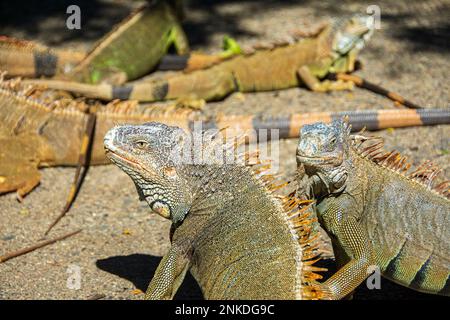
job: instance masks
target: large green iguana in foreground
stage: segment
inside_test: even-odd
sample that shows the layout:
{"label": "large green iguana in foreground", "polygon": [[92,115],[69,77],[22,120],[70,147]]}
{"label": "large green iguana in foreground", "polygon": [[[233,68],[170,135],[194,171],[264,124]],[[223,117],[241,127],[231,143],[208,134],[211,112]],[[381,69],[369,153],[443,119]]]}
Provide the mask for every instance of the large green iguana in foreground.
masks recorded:
{"label": "large green iguana in foreground", "polygon": [[378,266],[384,276],[400,284],[422,292],[450,295],[450,218],[449,181],[434,186],[433,182],[439,170],[428,161],[413,171],[404,158],[397,152],[382,152],[382,141],[378,138],[368,138],[360,135],[350,136],[350,127],[343,120],[336,120],[328,125],[321,123],[304,126],[301,130],[297,153],[297,160],[300,177],[299,198],[303,194],[316,199],[319,220],[330,236],[337,261],[340,268],[337,272],[321,285],[321,289],[332,299],[339,299],[351,293],[371,273],[369,267]]}
{"label": "large green iguana in foreground", "polygon": [[212,139],[211,133],[188,135],[180,128],[152,122],[142,125],[128,125],[115,127],[106,134],[104,142],[108,158],[131,177],[137,187],[140,197],[148,203],[152,211],[172,221],[171,247],[160,263],[146,293],[146,299],[172,299],[189,269],[197,281],[206,299],[314,299],[321,298],[321,292],[316,290],[315,280],[321,277],[313,272],[322,270],[312,265],[319,253],[315,245],[316,234],[313,227],[314,220],[310,218],[310,205],[298,201],[292,194],[286,197],[274,194],[274,190],[284,187],[285,183],[276,181],[266,172],[269,168],[250,152],[241,154],[232,142],[224,143],[221,138]]}
{"label": "large green iguana in foreground", "polygon": [[[277,130],[279,138],[296,138],[302,125],[319,121],[329,122],[344,115],[350,115],[350,121],[357,130],[366,127],[371,130],[395,127],[441,124],[450,124],[450,111],[435,109],[405,110],[380,110],[304,113],[285,115],[256,114],[252,115],[226,115],[206,116],[201,112],[173,107],[140,105],[131,101],[118,102],[114,101],[106,105],[75,99],[62,93],[49,90],[41,91],[36,87],[24,86],[16,79],[0,82],[0,194],[17,190],[19,199],[31,191],[40,181],[39,167],[61,165],[80,165],[81,150],[87,139],[92,141],[90,164],[100,164],[107,163],[103,148],[103,138],[107,131],[117,124],[133,124],[155,121],[192,130],[198,122],[206,129],[213,128],[227,128],[235,130],[236,134],[245,133],[257,138],[258,134],[263,134],[262,139],[273,137],[273,133],[260,130]],[[94,137],[86,137],[86,130],[93,114],[96,118]]]}
{"label": "large green iguana in foreground", "polygon": [[51,88],[69,91],[81,94],[85,96],[107,100],[116,99],[135,99],[141,101],[155,101],[173,99],[203,99],[207,101],[221,99],[235,91],[247,92],[285,89],[298,86],[302,84],[315,91],[323,91],[349,89],[353,88],[353,83],[349,81],[333,81],[324,79],[329,73],[353,71],[357,54],[370,36],[373,30],[370,17],[366,16],[356,16],[350,19],[337,19],[327,25],[318,35],[300,40],[292,44],[285,43],[271,48],[257,50],[248,55],[236,55],[224,61],[204,70],[198,70],[188,74],[180,74],[148,82],[140,82],[117,86],[106,84],[93,85],[55,80],[29,80],[30,83],[41,84]]}

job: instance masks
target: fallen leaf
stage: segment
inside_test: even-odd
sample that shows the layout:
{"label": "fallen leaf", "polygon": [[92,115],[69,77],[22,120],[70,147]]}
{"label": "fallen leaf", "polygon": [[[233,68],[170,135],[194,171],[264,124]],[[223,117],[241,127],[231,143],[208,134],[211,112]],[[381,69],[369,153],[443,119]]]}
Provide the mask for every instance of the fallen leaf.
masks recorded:
{"label": "fallen leaf", "polygon": [[125,235],[132,235],[132,234],[131,230],[130,230],[126,228],[127,229],[123,229],[122,234]]}

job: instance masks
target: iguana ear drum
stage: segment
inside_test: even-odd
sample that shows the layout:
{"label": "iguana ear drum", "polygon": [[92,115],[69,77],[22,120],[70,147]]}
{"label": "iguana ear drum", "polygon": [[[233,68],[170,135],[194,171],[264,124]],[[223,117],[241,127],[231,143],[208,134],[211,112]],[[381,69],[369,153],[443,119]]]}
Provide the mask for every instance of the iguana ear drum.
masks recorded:
{"label": "iguana ear drum", "polygon": [[173,178],[176,177],[177,173],[175,167],[167,167],[163,168],[164,175],[169,178]]}
{"label": "iguana ear drum", "polygon": [[165,218],[170,219],[171,215],[171,211],[170,208],[167,203],[164,202],[160,200],[156,200],[150,204],[150,208],[156,213],[160,215]]}

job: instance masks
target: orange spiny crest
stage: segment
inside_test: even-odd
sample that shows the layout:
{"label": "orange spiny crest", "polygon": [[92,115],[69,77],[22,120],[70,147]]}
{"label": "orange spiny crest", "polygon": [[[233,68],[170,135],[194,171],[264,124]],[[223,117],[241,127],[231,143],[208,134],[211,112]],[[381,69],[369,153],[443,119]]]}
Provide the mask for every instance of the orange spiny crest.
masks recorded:
{"label": "orange spiny crest", "polygon": [[289,184],[289,182],[285,182],[277,184],[273,183],[268,186],[268,189],[272,192],[274,192],[278,190],[283,188]]}
{"label": "orange spiny crest", "polygon": [[450,198],[450,180],[446,181],[445,181],[439,184],[434,187],[433,186],[433,191],[434,190],[439,193],[443,195],[448,198]]}
{"label": "orange spiny crest", "polygon": [[[449,195],[449,182],[444,182],[436,186],[432,186],[441,171],[441,169],[430,161],[426,160],[412,171],[412,164],[407,161],[407,157],[401,155],[398,151],[394,150],[389,152],[382,151],[383,143],[381,137],[369,137],[365,138],[361,136],[353,140],[353,146],[355,151],[361,156],[368,159],[381,166],[395,171],[399,174],[417,182],[447,198]],[[367,142],[371,144],[367,146]]]}
{"label": "orange spiny crest", "polygon": [[255,168],[252,170],[254,174],[259,175],[270,170],[272,166],[272,164],[270,163],[261,162],[261,164],[256,167],[258,168]]}

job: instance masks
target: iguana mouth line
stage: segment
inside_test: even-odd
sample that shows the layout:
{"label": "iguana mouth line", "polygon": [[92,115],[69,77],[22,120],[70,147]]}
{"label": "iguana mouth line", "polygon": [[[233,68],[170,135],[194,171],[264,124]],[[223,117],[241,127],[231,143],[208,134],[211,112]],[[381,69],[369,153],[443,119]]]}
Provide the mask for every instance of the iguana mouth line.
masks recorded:
{"label": "iguana mouth line", "polygon": [[142,167],[138,163],[131,160],[110,149],[106,149],[105,152],[106,156],[112,160],[113,161],[119,161],[127,163],[134,167],[138,168]]}
{"label": "iguana mouth line", "polygon": [[108,158],[113,162],[122,162],[127,164],[136,169],[138,169],[146,172],[149,174],[153,174],[155,173],[151,172],[145,168],[140,164],[139,163],[127,158],[123,155],[119,154],[119,153],[108,148],[105,148],[105,153]]}
{"label": "iguana mouth line", "polygon": [[297,155],[297,160],[303,163],[306,162],[312,162],[320,164],[324,164],[333,163],[337,160],[336,159],[331,157],[313,157],[301,155]]}

